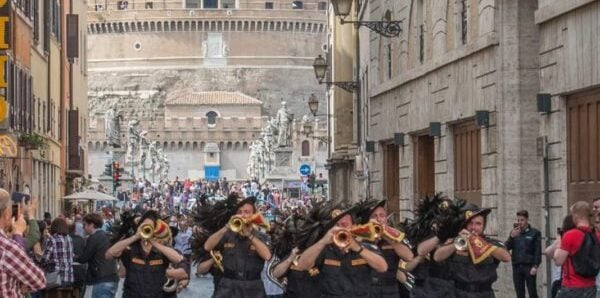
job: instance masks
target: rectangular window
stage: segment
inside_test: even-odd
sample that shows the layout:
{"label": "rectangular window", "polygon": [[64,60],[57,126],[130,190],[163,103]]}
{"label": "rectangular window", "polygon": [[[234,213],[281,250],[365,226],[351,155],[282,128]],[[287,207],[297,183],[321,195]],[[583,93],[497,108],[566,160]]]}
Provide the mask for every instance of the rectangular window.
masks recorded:
{"label": "rectangular window", "polygon": [[387,66],[388,74],[387,72],[388,78],[389,81],[392,77],[392,46],[393,45],[389,44],[387,46]]}
{"label": "rectangular window", "polygon": [[293,1],[292,4],[292,9],[303,9],[303,2],[301,1]]}
{"label": "rectangular window", "polygon": [[265,9],[273,9],[273,2],[265,2]]}
{"label": "rectangular window", "polygon": [[467,0],[462,0],[461,3],[461,38],[462,44],[466,44],[467,43],[468,29],[468,19],[467,17],[468,15]]}
{"label": "rectangular window", "polygon": [[32,18],[33,28],[33,40],[36,45],[39,43],[39,23],[40,19],[39,12],[39,0],[34,0],[33,3],[33,11],[32,15],[33,19]]}
{"label": "rectangular window", "polygon": [[153,2],[146,2],[145,5],[145,9],[153,9]]}
{"label": "rectangular window", "polygon": [[481,154],[480,131],[476,126],[474,121],[467,121],[453,127],[454,155],[454,178],[455,196],[466,200],[477,205],[481,205]]}
{"label": "rectangular window", "polygon": [[318,5],[318,10],[327,10],[327,2],[319,2]]}
{"label": "rectangular window", "polygon": [[51,25],[51,13],[53,6],[52,6],[50,1],[43,1],[44,5],[43,9],[44,15],[43,19],[44,27],[44,37],[43,35],[44,40],[43,47],[45,52],[48,52],[49,50],[50,31]]}
{"label": "rectangular window", "polygon": [[226,9],[230,8],[229,9],[237,8],[235,6],[235,0],[222,0],[222,8]]}
{"label": "rectangular window", "polygon": [[218,8],[218,1],[216,0],[203,0],[203,8]]}

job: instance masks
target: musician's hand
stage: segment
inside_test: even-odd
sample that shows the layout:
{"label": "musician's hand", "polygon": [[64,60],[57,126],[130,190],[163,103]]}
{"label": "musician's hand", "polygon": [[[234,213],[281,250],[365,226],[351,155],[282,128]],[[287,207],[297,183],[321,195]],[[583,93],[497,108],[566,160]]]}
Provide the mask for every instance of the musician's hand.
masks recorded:
{"label": "musician's hand", "polygon": [[464,237],[465,237],[465,238],[470,236],[471,233],[468,230],[464,229],[459,232],[459,236]]}
{"label": "musician's hand", "polygon": [[244,225],[244,226],[240,232],[240,235],[244,237],[250,237],[252,234],[254,230],[253,226],[251,225]]}
{"label": "musician's hand", "polygon": [[291,252],[291,253],[293,256],[297,256],[299,253],[299,249],[298,247],[294,247]]}
{"label": "musician's hand", "polygon": [[176,291],[178,293],[182,291],[183,289],[188,287],[189,283],[189,279],[185,279],[178,282],[178,285]]}
{"label": "musician's hand", "polygon": [[323,243],[326,244],[332,244],[334,236],[337,231],[342,230],[342,228],[335,226],[329,230],[322,239],[321,241],[325,242]]}
{"label": "musician's hand", "polygon": [[350,245],[348,247],[349,250],[356,252],[358,252],[361,248],[360,244],[356,241],[354,237],[349,237],[350,239]]}

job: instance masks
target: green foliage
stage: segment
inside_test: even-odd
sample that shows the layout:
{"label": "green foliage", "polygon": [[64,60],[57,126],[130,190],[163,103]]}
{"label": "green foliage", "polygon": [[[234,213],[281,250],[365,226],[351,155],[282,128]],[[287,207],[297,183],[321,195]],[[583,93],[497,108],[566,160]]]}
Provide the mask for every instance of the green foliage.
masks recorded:
{"label": "green foliage", "polygon": [[48,145],[44,137],[36,133],[21,133],[19,136],[18,140],[20,145],[27,147],[27,148],[32,150],[43,149],[47,149]]}

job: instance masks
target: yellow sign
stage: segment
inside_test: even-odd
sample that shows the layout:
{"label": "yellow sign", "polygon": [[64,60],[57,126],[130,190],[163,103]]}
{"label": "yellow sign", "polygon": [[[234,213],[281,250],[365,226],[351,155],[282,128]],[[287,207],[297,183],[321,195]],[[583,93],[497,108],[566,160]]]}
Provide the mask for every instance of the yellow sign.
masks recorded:
{"label": "yellow sign", "polygon": [[0,135],[0,156],[3,157],[16,157],[18,148],[16,142],[8,135]]}

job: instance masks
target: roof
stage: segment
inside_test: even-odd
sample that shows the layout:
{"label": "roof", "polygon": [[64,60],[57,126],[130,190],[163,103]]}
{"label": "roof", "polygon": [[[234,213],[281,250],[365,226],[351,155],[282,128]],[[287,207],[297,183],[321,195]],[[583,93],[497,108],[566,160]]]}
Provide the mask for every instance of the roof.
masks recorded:
{"label": "roof", "polygon": [[195,92],[184,91],[180,92],[176,92],[172,93],[167,96],[166,105],[262,105],[262,102],[252,97],[240,92],[213,91],[203,92]]}

